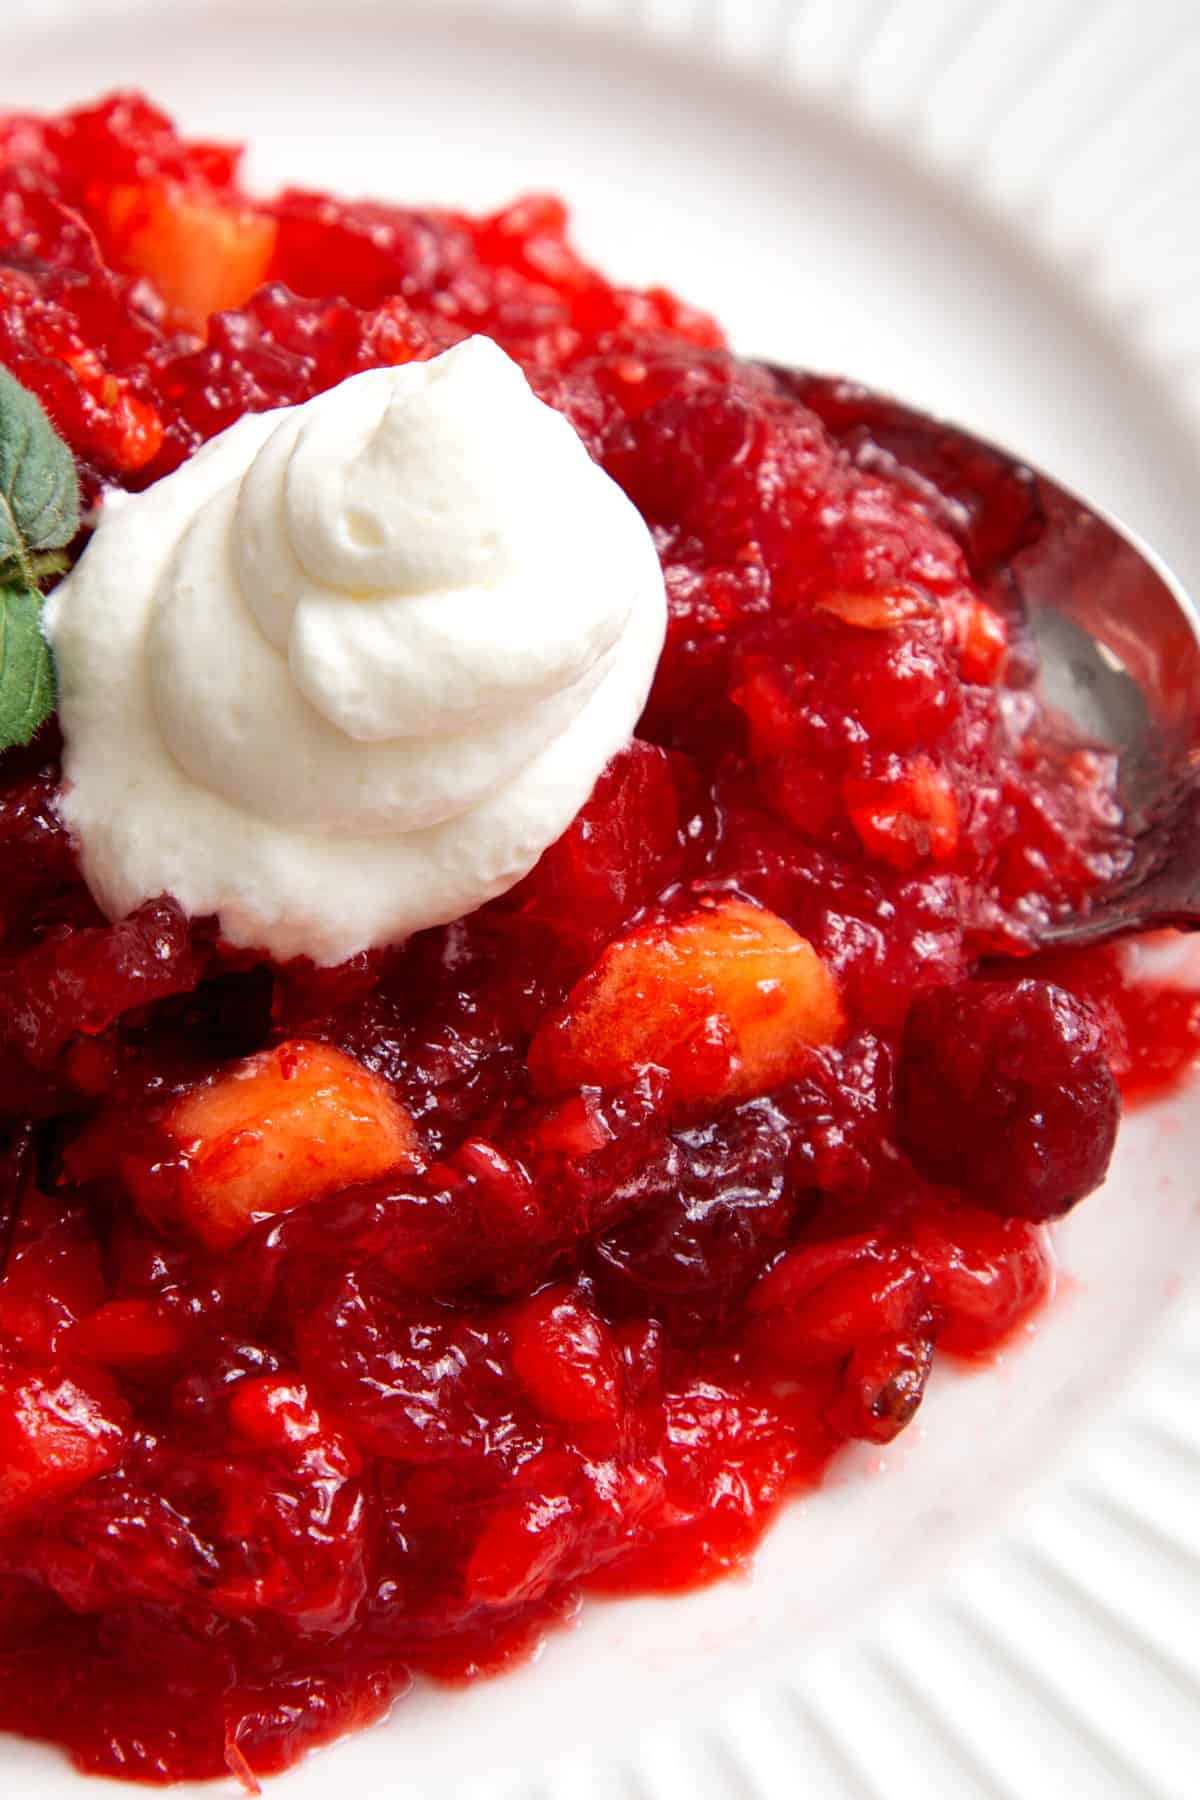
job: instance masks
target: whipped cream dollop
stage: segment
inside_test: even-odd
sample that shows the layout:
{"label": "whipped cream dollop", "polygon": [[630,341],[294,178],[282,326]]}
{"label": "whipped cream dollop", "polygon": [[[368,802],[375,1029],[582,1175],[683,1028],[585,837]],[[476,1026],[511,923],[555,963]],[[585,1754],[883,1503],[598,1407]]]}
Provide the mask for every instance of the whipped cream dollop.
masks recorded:
{"label": "whipped cream dollop", "polygon": [[216,914],[230,943],[328,963],[466,913],[514,884],[573,820],[609,757],[631,737],[662,647],[667,609],[658,555],[637,509],[590,458],[567,420],[534,397],[520,369],[489,339],[474,337],[430,361],[363,372],[303,405],[245,417],[142,495],[108,494],[91,544],[45,607],[45,629],[55,654],[65,752],[61,813],[79,846],[84,877],[106,915],[119,918],[149,896],[168,891],[193,915]]}

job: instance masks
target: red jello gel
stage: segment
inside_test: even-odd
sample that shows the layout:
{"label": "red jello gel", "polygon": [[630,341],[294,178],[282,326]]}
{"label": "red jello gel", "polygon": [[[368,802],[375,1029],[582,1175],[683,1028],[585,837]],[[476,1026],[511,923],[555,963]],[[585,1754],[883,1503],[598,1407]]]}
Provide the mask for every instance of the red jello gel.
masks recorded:
{"label": "red jello gel", "polygon": [[301,193],[251,200],[226,148],[185,143],[144,99],[125,95],[59,118],[0,120],[0,361],[38,394],[77,457],[86,496],[156,481],[244,412],[303,400],[360,369],[428,356],[474,331],[496,338],[633,499],[654,531],[671,603],[669,638],[637,739],[609,765],[576,823],[515,890],[467,918],[330,970],[233,953],[165,895],[116,924],[98,915],[54,810],[59,745],[53,724],[0,770],[0,1726],[62,1744],[81,1768],[152,1782],[233,1772],[247,1782],[383,1710],[420,1672],[455,1680],[504,1666],[587,1592],[685,1588],[742,1564],[785,1497],[812,1485],[848,1440],[886,1443],[913,1417],[936,1357],[985,1358],[1031,1315],[1051,1283],[1045,1225],[1101,1178],[1117,1115],[1113,1062],[1130,1094],[1169,1080],[1200,1044],[1197,1002],[1173,993],[1131,1004],[1113,953],[1030,960],[1031,926],[1086,897],[1126,856],[1111,760],[1061,738],[1031,698],[1031,649],[1002,576],[1042,526],[1035,482],[998,461],[910,479],[886,407],[837,382],[782,378],[728,353],[714,322],[667,294],[615,288],[576,256],[557,200],[534,196],[486,219]]}

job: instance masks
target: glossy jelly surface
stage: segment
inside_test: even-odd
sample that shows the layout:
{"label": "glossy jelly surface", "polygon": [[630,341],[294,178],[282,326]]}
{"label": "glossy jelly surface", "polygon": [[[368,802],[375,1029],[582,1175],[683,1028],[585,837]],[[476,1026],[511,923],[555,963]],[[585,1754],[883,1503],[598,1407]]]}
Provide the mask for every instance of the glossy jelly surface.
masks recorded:
{"label": "glossy jelly surface", "polygon": [[332,970],[233,953],[165,896],[115,925],[97,915],[55,812],[55,728],[0,764],[0,1725],[62,1743],[81,1767],[150,1782],[234,1772],[247,1782],[386,1708],[418,1672],[456,1681],[503,1666],[590,1592],[686,1588],[742,1564],[785,1496],[812,1485],[848,1440],[887,1443],[915,1414],[934,1357],[988,1358],[1052,1288],[1047,1226],[1102,1178],[1117,1124],[1118,1090],[1157,1091],[1191,1062],[1200,1034],[1194,997],[1131,987],[1116,951],[1031,959],[1031,929],[1121,869],[1126,854],[1111,760],[1067,738],[1039,712],[1010,563],[1042,528],[1035,482],[1009,463],[915,468],[887,406],[838,381],[781,378],[729,354],[714,322],[665,293],[615,288],[573,252],[559,202],[537,195],[485,219],[290,191],[267,203],[244,195],[228,149],[184,143],[144,99],[122,96],[61,118],[0,120],[0,360],[38,393],[77,456],[86,497],[154,481],[244,412],[304,399],[360,369],[429,355],[473,331],[501,342],[643,511],[660,550],[672,607],[668,642],[638,738],[607,768],[582,815],[516,890],[465,919]]}

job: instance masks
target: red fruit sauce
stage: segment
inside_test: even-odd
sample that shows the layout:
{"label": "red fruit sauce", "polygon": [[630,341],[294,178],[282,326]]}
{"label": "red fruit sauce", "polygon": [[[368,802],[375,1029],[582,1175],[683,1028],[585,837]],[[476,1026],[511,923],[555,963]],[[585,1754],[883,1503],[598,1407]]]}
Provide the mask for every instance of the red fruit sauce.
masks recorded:
{"label": "red fruit sauce", "polygon": [[[1129,989],[1116,952],[1029,960],[1029,929],[1119,870],[1125,855],[1111,761],[1058,736],[1031,700],[1031,654],[1005,571],[1041,528],[1036,482],[1008,464],[910,473],[884,407],[843,383],[782,378],[727,353],[717,325],[664,292],[613,288],[570,249],[559,203],[537,196],[484,219],[292,192],[254,203],[237,190],[235,154],[184,142],[144,100],[127,95],[61,118],[0,121],[0,360],[37,392],[78,457],[85,495],[153,482],[244,412],[305,399],[357,370],[432,354],[472,331],[495,337],[637,503],[656,536],[672,605],[668,644],[637,740],[607,768],[583,814],[515,891],[459,922],[329,971],[231,952],[165,897],[114,925],[97,914],[55,814],[55,730],[0,763],[0,1725],[62,1744],[80,1767],[152,1782],[235,1771],[247,1782],[386,1708],[417,1672],[457,1680],[505,1665],[588,1592],[686,1588],[742,1564],[785,1496],[812,1485],[847,1440],[885,1443],[911,1419],[935,1356],[988,1357],[1050,1289],[1045,1226],[1101,1179],[1118,1117],[1111,1059],[1131,1092],[1163,1088],[1187,1066],[1200,1038],[1194,997]],[[527,1051],[542,1023],[569,1021],[576,987],[612,941],[732,895],[770,910],[809,941],[836,982],[846,1029],[771,1092],[725,1097],[730,1049],[697,1017],[685,1085],[651,1062],[614,1087],[536,1085]],[[219,1249],[154,1199],[189,1178],[156,1136],[176,1097],[243,1056],[296,1039],[331,1044],[357,1059],[409,1113],[420,1150],[391,1175],[286,1206]]]}

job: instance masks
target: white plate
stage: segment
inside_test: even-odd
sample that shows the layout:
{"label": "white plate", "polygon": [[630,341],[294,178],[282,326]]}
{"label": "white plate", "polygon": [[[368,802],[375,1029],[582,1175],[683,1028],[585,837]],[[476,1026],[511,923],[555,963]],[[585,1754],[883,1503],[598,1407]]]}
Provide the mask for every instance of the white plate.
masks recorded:
{"label": "white plate", "polygon": [[[1200,22],[1189,0],[1096,4],[967,0],[810,0],[808,5],[672,0],[416,5],[249,0],[100,3],[8,0],[0,104],[53,107],[117,83],[143,85],[199,132],[252,138],[254,177],[477,205],[547,185],[573,198],[583,246],[629,280],[666,280],[724,317],[741,348],[858,375],[1009,442],[1127,521],[1200,593],[1200,541],[1194,527],[1200,440],[1200,139],[1194,113]],[[834,1487],[788,1513],[767,1541],[753,1578],[686,1599],[590,1606],[579,1630],[555,1637],[536,1666],[462,1694],[424,1693],[401,1704],[389,1723],[312,1758],[279,1789],[292,1800],[331,1795],[577,1800],[909,1800],[1182,1800],[1196,1794],[1200,1759],[1200,1308],[1179,1296],[1199,1256],[1195,1185],[1200,1119],[1193,1092],[1127,1124],[1111,1182],[1060,1234],[1068,1283],[1030,1343],[987,1375],[938,1380],[920,1425],[889,1454],[853,1457]],[[0,1789],[8,1800],[76,1800],[129,1790],[82,1784],[50,1750],[2,1741]]]}

